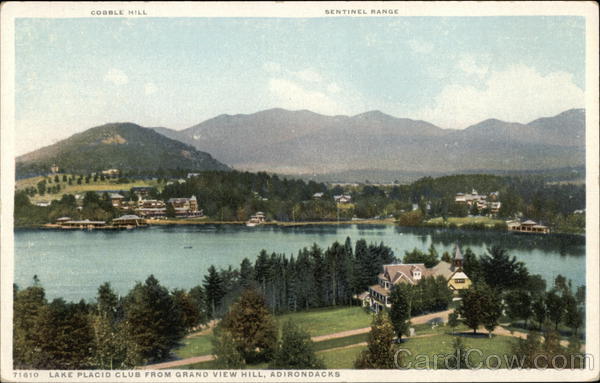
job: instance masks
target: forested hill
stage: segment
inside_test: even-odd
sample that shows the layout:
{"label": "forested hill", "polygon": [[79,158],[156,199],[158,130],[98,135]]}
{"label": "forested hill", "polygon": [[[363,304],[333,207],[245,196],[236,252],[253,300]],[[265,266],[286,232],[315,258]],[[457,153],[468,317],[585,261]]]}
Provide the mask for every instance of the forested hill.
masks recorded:
{"label": "forested hill", "polygon": [[151,129],[130,123],[113,123],[92,128],[52,145],[40,149],[21,156],[16,159],[16,165],[17,177],[49,173],[52,165],[57,165],[62,173],[77,173],[86,174],[91,172],[114,168],[124,171],[141,173],[145,171],[154,172],[158,169],[170,170],[179,169],[187,169],[192,171],[229,170],[228,166],[214,159],[210,154],[198,150],[181,142],[166,137]]}

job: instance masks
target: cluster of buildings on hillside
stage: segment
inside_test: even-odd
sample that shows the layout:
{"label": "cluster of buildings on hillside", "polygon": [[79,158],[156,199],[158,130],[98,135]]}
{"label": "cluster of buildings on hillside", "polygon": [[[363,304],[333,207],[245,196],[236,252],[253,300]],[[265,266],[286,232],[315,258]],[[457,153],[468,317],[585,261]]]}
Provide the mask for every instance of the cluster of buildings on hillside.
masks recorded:
{"label": "cluster of buildings on hillside", "polygon": [[378,276],[378,283],[369,287],[368,290],[358,296],[365,306],[376,312],[392,307],[389,298],[393,286],[403,283],[414,285],[418,284],[424,278],[442,276],[447,280],[447,285],[453,292],[457,293],[461,290],[469,288],[473,284],[463,269],[463,256],[457,243],[454,257],[451,263],[440,261],[435,267],[427,268],[423,263],[407,264],[394,264],[384,265],[382,272]]}
{"label": "cluster of buildings on hillside", "polygon": [[[352,196],[348,194],[342,194],[340,195],[334,195],[333,197],[334,201],[338,204],[348,204],[352,203]],[[323,198],[324,194],[323,192],[317,192],[319,193],[314,193],[312,197],[315,200],[319,200]]]}
{"label": "cluster of buildings on hillside", "polygon": [[488,208],[491,214],[497,214],[500,210],[501,206],[501,202],[498,201],[499,195],[498,191],[490,193],[487,195],[483,194],[479,194],[474,188],[470,193],[457,193],[455,197],[455,203],[460,204],[465,204],[470,208],[476,205],[479,212]]}
{"label": "cluster of buildings on hillside", "polygon": [[197,198],[193,195],[189,198],[180,197],[178,198],[171,198],[166,201],[155,199],[146,199],[142,198],[136,201],[124,201],[124,197],[120,194],[111,193],[109,196],[114,207],[124,210],[130,210],[143,217],[152,218],[157,218],[166,217],[168,214],[167,210],[169,206],[173,208],[175,217],[199,217],[203,216],[203,211],[199,208]]}

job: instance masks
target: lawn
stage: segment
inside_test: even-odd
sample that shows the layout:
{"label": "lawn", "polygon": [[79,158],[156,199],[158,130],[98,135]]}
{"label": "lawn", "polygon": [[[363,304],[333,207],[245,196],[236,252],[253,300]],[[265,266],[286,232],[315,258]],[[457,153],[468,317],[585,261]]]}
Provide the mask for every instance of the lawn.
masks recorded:
{"label": "lawn", "polygon": [[[476,216],[474,217],[448,217],[446,223],[448,225],[454,224],[460,227],[461,225],[468,224],[484,224],[487,226],[493,226],[496,224],[503,224],[504,221],[487,217]],[[425,222],[426,226],[428,224],[437,226],[445,224],[442,217],[437,217],[429,220]]]}
{"label": "lawn", "polygon": [[348,346],[353,345],[367,341],[368,333],[363,333],[365,334],[360,334],[346,337],[327,340],[314,343],[314,350],[318,352],[335,348]]}
{"label": "lawn", "polygon": [[54,176],[50,177],[33,177],[16,181],[16,189],[21,190],[29,187],[33,187],[37,188],[37,184],[40,180],[51,178],[53,183],[47,183],[45,187],[49,188],[58,184],[61,186],[61,192],[54,194],[45,193],[42,197],[38,194],[31,198],[32,202],[38,202],[44,200],[57,200],[61,198],[63,194],[81,194],[87,191],[114,190],[129,190],[133,187],[148,186],[158,187],[158,182],[150,180],[132,180],[128,183],[117,183],[116,179],[107,179],[103,181],[98,180],[94,182],[92,177],[87,185],[84,178],[81,185],[77,185],[76,178],[71,185],[62,181],[62,174],[59,174],[60,182],[54,183]]}
{"label": "lawn", "polygon": [[[277,321],[280,327],[288,320],[292,320],[306,331],[312,336],[317,336],[360,328],[369,327],[371,322],[372,317],[359,307],[341,307],[339,308],[328,308],[316,309],[307,311],[276,316]],[[191,357],[211,354],[213,334],[211,333],[205,335],[194,337],[184,339],[180,348],[174,350],[175,355],[182,359]],[[324,343],[333,346],[327,348],[339,347],[354,343],[360,343],[365,339],[357,337],[350,340],[343,338],[326,341],[317,343],[317,344]]]}
{"label": "lawn", "polygon": [[350,369],[354,368],[354,362],[357,358],[361,351],[367,347],[365,346],[357,346],[345,349],[339,350],[326,351],[318,353],[318,357],[322,358],[324,362],[327,369]]}
{"label": "lawn", "polygon": [[[437,356],[437,368],[443,368],[444,360],[441,355],[453,353],[453,341],[460,335],[467,349],[476,349],[482,352],[472,352],[471,362],[475,365],[492,354],[499,355],[502,367],[506,366],[505,354],[510,354],[511,348],[516,341],[514,337],[496,336],[489,338],[481,333],[474,337],[462,326],[457,329],[456,336],[446,333],[449,329],[442,326],[428,332],[418,332],[417,335],[435,334],[436,335],[405,339],[398,347],[405,350],[402,355],[406,356],[403,362],[412,364],[408,366],[412,368],[418,367],[424,368],[425,364],[430,368],[436,368],[436,354]],[[328,369],[351,369],[359,353],[367,347],[363,345],[357,345],[367,340],[367,334],[360,334],[343,338],[333,339],[315,343],[314,347],[318,357],[322,359]],[[210,361],[179,367],[179,369],[214,369],[214,361]],[[260,369],[268,367],[266,363],[248,366],[246,368]],[[496,364],[496,359],[492,358],[491,362]],[[347,347],[342,349],[333,349],[339,347]]]}
{"label": "lawn", "polygon": [[[428,368],[436,368],[435,356],[437,355],[437,368],[443,367],[443,359],[439,355],[453,353],[453,343],[457,336],[446,334],[441,334],[437,336],[408,339],[399,345],[400,348],[408,351],[402,353],[406,355],[405,362],[411,362],[410,368],[422,367],[427,363]],[[471,362],[475,365],[492,354],[500,356],[501,362],[501,367],[505,366],[504,354],[510,354],[512,345],[516,343],[516,339],[512,337],[502,336],[495,336],[489,338],[483,334],[473,338],[470,333],[461,337],[466,349],[473,349],[480,350],[482,354],[477,351],[472,352]],[[495,363],[496,359],[492,358],[491,362]]]}
{"label": "lawn", "polygon": [[291,319],[312,336],[319,336],[349,330],[367,327],[371,325],[372,315],[366,313],[361,307],[356,306],[352,307],[328,308],[317,309],[295,313],[285,314],[277,317],[279,324],[283,324],[286,320]]}
{"label": "lawn", "polygon": [[175,355],[179,358],[183,359],[192,357],[197,356],[208,355],[212,353],[212,340],[214,339],[214,335],[211,333],[201,336],[193,337],[184,339],[180,348],[174,350]]}

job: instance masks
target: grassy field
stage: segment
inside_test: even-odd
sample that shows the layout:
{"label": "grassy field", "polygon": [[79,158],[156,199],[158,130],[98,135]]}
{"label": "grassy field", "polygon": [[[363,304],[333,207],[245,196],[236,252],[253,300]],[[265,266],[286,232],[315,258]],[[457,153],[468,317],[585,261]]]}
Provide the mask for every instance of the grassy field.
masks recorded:
{"label": "grassy field", "polygon": [[[405,350],[403,354],[406,365],[412,368],[417,367],[422,367],[426,364],[430,368],[443,368],[444,360],[441,355],[453,353],[453,341],[460,336],[466,348],[480,350],[481,354],[477,351],[472,353],[471,363],[476,364],[493,354],[500,357],[500,366],[505,368],[506,364],[505,354],[510,354],[512,346],[517,341],[514,337],[494,335],[491,339],[481,333],[474,337],[466,327],[461,326],[456,329],[455,335],[449,334],[450,328],[441,326],[434,329],[417,329],[417,337],[405,339],[398,347]],[[367,346],[359,344],[367,340],[367,334],[360,334],[343,338],[333,339],[315,343],[314,347],[317,354],[325,363],[327,369],[347,369],[352,368],[358,355]],[[214,368],[214,361],[178,367],[184,369],[209,369]],[[267,368],[267,364],[249,366],[246,368]],[[496,359],[492,357],[491,362],[496,363]]]}
{"label": "grassy field", "polygon": [[[404,353],[405,357],[404,362],[411,362],[411,367],[415,367],[415,363],[419,367],[423,366],[426,361],[429,368],[436,368],[435,355],[448,354],[453,353],[453,343],[456,337],[449,334],[441,334],[435,336],[409,339],[398,346],[402,349],[407,350],[410,354]],[[515,337],[501,336],[493,336],[491,339],[484,335],[475,337],[471,337],[470,333],[462,337],[466,349],[473,349],[480,350],[482,354],[475,352],[472,353],[471,363],[476,364],[491,355],[499,355],[501,359],[501,366],[505,367],[506,364],[503,355],[510,354],[511,348],[516,341]],[[443,368],[443,359],[437,357],[437,368]],[[417,357],[417,355],[424,355],[428,357]],[[496,361],[494,357],[492,362]]]}
{"label": "grassy field", "polygon": [[[328,334],[370,326],[371,320],[371,315],[366,313],[361,307],[342,307],[340,308],[327,308],[311,310],[303,312],[280,315],[276,317],[278,323],[281,328],[284,322],[290,319],[305,330],[312,336],[316,336]],[[180,348],[174,350],[175,355],[180,358],[187,358],[195,356],[208,355],[212,353],[212,345],[213,333],[184,339]],[[337,339],[321,342],[327,344],[318,349],[338,347],[361,342],[365,339],[356,337],[356,339],[351,339],[341,338],[342,340]]]}
{"label": "grassy field", "polygon": [[[502,224],[505,222],[503,220],[495,219],[487,217],[478,217],[448,217],[445,224],[448,225],[454,224],[459,227],[466,224],[483,224],[487,226],[491,227],[497,224]],[[429,220],[424,223],[426,225],[439,226],[444,225],[444,221],[442,217],[437,217]]]}
{"label": "grassy field", "polygon": [[[58,193],[52,194],[47,193],[42,196],[38,194],[31,198],[31,202],[47,201],[56,200],[61,198],[63,194],[81,194],[87,191],[116,190],[128,190],[134,187],[150,186],[158,188],[158,182],[150,180],[134,180],[128,183],[117,183],[117,179],[109,179],[102,181],[93,182],[93,177],[87,185],[83,179],[81,185],[78,185],[76,179],[72,180],[72,185],[62,181],[62,174],[59,175],[60,182],[54,183],[54,177],[52,177],[52,183],[46,183],[46,187],[49,188],[59,184],[62,190]],[[17,190],[22,190],[29,187],[33,187],[37,188],[37,183],[51,177],[33,177],[25,179],[17,180],[15,185]]]}
{"label": "grassy field", "polygon": [[330,308],[316,309],[303,312],[286,314],[276,317],[280,325],[290,318],[298,325],[308,332],[312,336],[317,336],[366,327],[370,326],[372,316],[368,314],[360,307],[344,307],[340,308]]}
{"label": "grassy field", "polygon": [[360,352],[366,348],[366,346],[357,346],[355,347],[350,347],[345,349],[320,352],[317,355],[324,361],[326,368],[331,369],[352,369],[354,366],[354,362],[357,358]]}
{"label": "grassy field", "polygon": [[211,333],[201,336],[193,337],[189,338],[185,338],[181,347],[175,350],[175,355],[180,358],[183,359],[196,356],[208,355],[212,353],[212,340],[214,339],[214,335]]}

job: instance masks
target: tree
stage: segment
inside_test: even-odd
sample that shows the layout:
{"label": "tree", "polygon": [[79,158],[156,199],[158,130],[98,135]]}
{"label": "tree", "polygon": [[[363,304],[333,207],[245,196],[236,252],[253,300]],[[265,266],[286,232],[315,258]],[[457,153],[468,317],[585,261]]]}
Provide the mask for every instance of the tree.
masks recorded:
{"label": "tree", "polygon": [[563,301],[554,288],[546,293],[545,301],[548,319],[553,322],[555,330],[557,330],[559,324],[563,318],[565,309],[564,303]]}
{"label": "tree", "polygon": [[450,313],[448,317],[448,325],[452,330],[452,334],[454,334],[454,332],[455,328],[459,326],[460,323],[458,318],[459,318],[458,312],[454,311]]}
{"label": "tree", "polygon": [[533,315],[532,306],[532,297],[527,291],[519,289],[510,291],[506,294],[505,299],[507,311],[508,316],[513,319],[523,319],[525,322],[525,328],[527,328],[527,322],[529,318]]}
{"label": "tree", "polygon": [[224,330],[230,332],[239,352],[247,363],[255,363],[270,360],[277,343],[277,328],[274,319],[270,313],[263,296],[253,289],[248,289],[243,292],[237,301],[230,307],[230,311],[226,314],[220,324]]}
{"label": "tree", "polygon": [[42,180],[37,183],[37,188],[38,192],[40,195],[44,195],[46,191],[46,180]]}
{"label": "tree", "polygon": [[216,337],[213,340],[213,354],[215,357],[215,367],[222,369],[240,369],[245,368],[246,362],[239,351],[231,333],[225,330],[215,330]]}
{"label": "tree", "polygon": [[405,283],[401,283],[394,286],[389,297],[391,305],[389,316],[394,329],[395,333],[399,340],[402,338],[402,335],[408,335],[410,325],[411,309],[411,286]]}
{"label": "tree", "polygon": [[497,294],[483,282],[472,285],[469,289],[463,291],[461,306],[458,311],[464,322],[470,328],[472,329],[475,334],[479,325],[484,325],[489,332],[493,331],[502,312],[502,307],[501,302]]}
{"label": "tree", "polygon": [[576,298],[570,293],[564,296],[563,299],[565,309],[564,314],[564,323],[573,329],[575,336],[578,332],[578,329],[582,326],[583,322],[584,314],[583,310],[579,308]]}
{"label": "tree", "polygon": [[168,357],[170,349],[175,346],[184,334],[184,325],[181,312],[167,289],[160,285],[157,279],[152,275],[146,279],[144,284],[138,282],[126,297],[124,302],[125,320],[125,332],[128,343],[127,363],[131,365],[138,365],[148,362],[161,360]]}
{"label": "tree", "polygon": [[355,262],[356,262],[354,270],[355,291],[363,291],[373,284],[377,282],[377,275],[380,271],[381,266],[377,256],[374,251],[369,251],[369,247],[364,239],[359,239],[355,245]]}
{"label": "tree", "polygon": [[38,360],[39,352],[35,352],[38,342],[37,334],[34,330],[40,310],[47,305],[44,289],[39,285],[39,281],[35,281],[34,285],[20,291],[15,287],[13,307],[13,360],[14,368],[19,369],[24,369],[37,368],[39,365]]}
{"label": "tree", "polygon": [[277,369],[325,369],[323,361],[318,358],[315,353],[313,343],[309,334],[300,328],[289,319],[283,326],[282,333],[282,338],[275,352],[273,360],[271,361],[270,368]]}
{"label": "tree", "polygon": [[430,246],[429,252],[427,253],[422,252],[415,248],[410,252],[406,251],[405,256],[402,262],[408,264],[411,263],[424,263],[427,268],[433,267],[439,263],[438,255],[434,248]]}
{"label": "tree", "polygon": [[355,368],[362,369],[389,369],[396,368],[395,361],[394,329],[392,324],[387,316],[384,312],[380,312],[374,318],[372,323],[370,332],[367,339],[367,349],[361,352],[354,364]]}
{"label": "tree", "polygon": [[494,246],[488,250],[489,255],[482,256],[480,260],[481,269],[486,282],[490,287],[500,289],[517,288],[527,281],[529,276],[526,268],[523,262],[518,262],[514,256],[511,258],[505,249]]}
{"label": "tree", "polygon": [[203,325],[207,323],[208,319],[207,300],[206,295],[202,286],[194,286],[189,292],[190,298],[195,305],[198,311],[199,316],[198,319],[198,323]]}
{"label": "tree", "polygon": [[168,203],[166,205],[166,216],[170,218],[175,218],[176,216],[176,211],[173,205],[174,204]]}
{"label": "tree", "polygon": [[211,265],[208,270],[208,275],[205,275],[203,285],[206,296],[206,300],[208,304],[208,318],[215,318],[217,314],[217,309],[226,293],[224,282],[220,275],[217,271],[215,267]]}
{"label": "tree", "polygon": [[175,305],[181,313],[182,317],[182,323],[186,331],[190,331],[197,326],[200,320],[200,312],[197,304],[196,303],[187,292],[181,289],[175,289],[172,293]]}
{"label": "tree", "polygon": [[532,303],[532,310],[533,316],[538,323],[538,329],[541,330],[543,324],[546,319],[547,315],[547,311],[544,296],[538,296]]}
{"label": "tree", "polygon": [[42,306],[31,330],[36,339],[36,365],[31,367],[38,369],[87,369],[93,366],[94,345],[93,332],[88,318],[89,314],[87,305],[82,301],[78,303],[67,303],[61,299],[55,299],[48,305]]}

